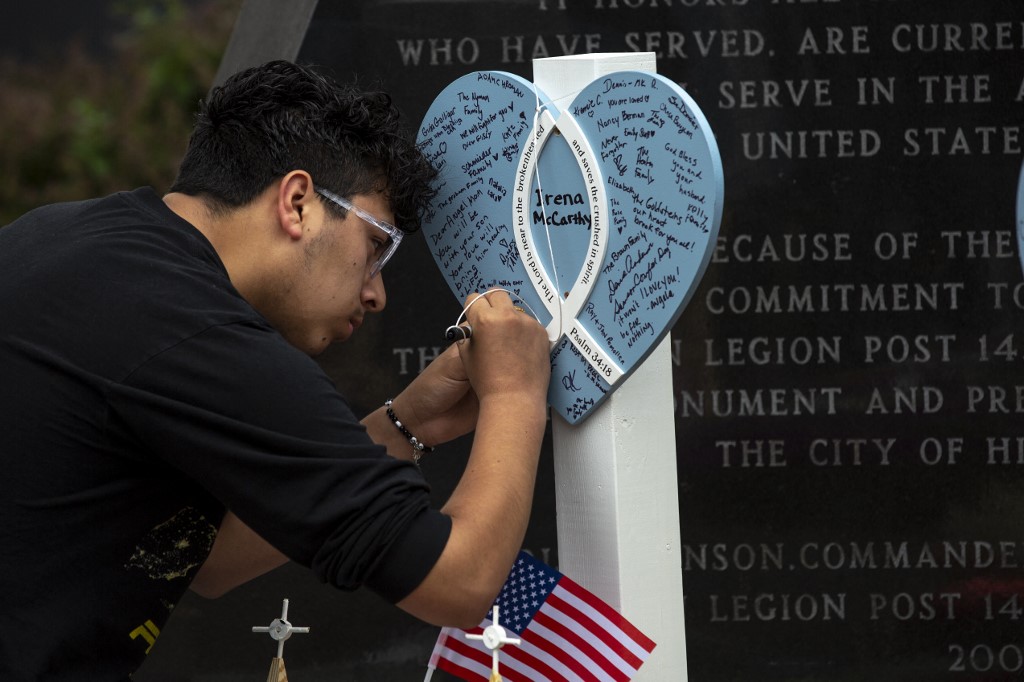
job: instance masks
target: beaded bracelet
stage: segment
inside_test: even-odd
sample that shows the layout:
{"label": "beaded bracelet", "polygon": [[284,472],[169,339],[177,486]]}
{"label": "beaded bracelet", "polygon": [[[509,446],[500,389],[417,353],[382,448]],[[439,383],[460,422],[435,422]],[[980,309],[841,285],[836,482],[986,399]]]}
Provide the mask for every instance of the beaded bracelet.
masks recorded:
{"label": "beaded bracelet", "polygon": [[422,454],[432,452],[434,448],[426,445],[419,441],[402,423],[397,417],[392,408],[393,399],[387,399],[384,404],[386,408],[387,415],[396,427],[408,441],[413,448],[413,456],[414,462],[418,465],[420,459]]}

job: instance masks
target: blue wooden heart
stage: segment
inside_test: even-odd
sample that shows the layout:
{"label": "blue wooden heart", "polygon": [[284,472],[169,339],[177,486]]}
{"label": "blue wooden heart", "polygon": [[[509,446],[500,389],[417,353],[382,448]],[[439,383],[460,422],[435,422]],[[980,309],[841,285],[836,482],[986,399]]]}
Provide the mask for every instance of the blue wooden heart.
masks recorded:
{"label": "blue wooden heart", "polygon": [[616,72],[589,84],[561,111],[531,83],[508,72],[474,72],[452,82],[435,100],[419,129],[419,142],[439,171],[438,196],[422,225],[430,250],[457,298],[496,287],[509,290],[526,303],[547,329],[552,346],[551,407],[571,424],[583,419],[629,375],[668,333],[692,295],[710,259],[722,214],[723,178],[720,156],[707,120],[686,93],[674,83],[654,74],[632,71]]}

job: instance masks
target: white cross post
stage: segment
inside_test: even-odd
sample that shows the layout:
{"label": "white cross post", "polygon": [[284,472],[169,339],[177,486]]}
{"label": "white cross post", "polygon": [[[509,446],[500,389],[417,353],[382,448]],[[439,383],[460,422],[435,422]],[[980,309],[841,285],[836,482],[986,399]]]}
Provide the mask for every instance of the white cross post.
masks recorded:
{"label": "white cross post", "polygon": [[[634,678],[637,682],[685,682],[687,678],[673,400],[671,373],[670,337],[666,337],[637,370],[583,422],[573,427],[557,416],[552,418],[554,454],[559,569],[619,611],[657,644],[655,649]],[[589,83],[612,72],[627,70],[657,72],[654,53],[610,53],[538,59],[533,62],[535,84],[562,109]]]}

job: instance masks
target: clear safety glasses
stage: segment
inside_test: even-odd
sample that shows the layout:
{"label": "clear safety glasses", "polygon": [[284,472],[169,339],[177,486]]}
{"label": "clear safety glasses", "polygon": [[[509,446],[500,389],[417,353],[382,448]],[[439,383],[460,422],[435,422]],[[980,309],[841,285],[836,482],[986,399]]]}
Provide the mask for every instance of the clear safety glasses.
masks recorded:
{"label": "clear safety glasses", "polygon": [[371,268],[370,277],[375,277],[393,255],[404,237],[404,232],[399,228],[385,221],[381,220],[364,210],[356,206],[346,199],[330,191],[320,187],[314,187],[315,191],[324,198],[345,209],[352,212],[365,222],[373,225],[388,235],[388,240],[384,241],[376,250],[376,260]]}

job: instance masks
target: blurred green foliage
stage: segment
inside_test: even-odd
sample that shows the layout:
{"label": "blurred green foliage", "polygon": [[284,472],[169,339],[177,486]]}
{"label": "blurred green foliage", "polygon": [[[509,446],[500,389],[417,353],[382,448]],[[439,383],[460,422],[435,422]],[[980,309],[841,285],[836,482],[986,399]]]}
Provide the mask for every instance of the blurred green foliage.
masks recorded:
{"label": "blurred green foliage", "polygon": [[6,224],[33,207],[57,201],[82,199],[149,184],[162,193],[170,186],[187,143],[198,102],[209,90],[243,0],[118,0],[113,10],[126,20],[127,29],[113,35],[110,53],[95,56],[74,45],[47,63],[0,62],[0,202],[0,225]]}

